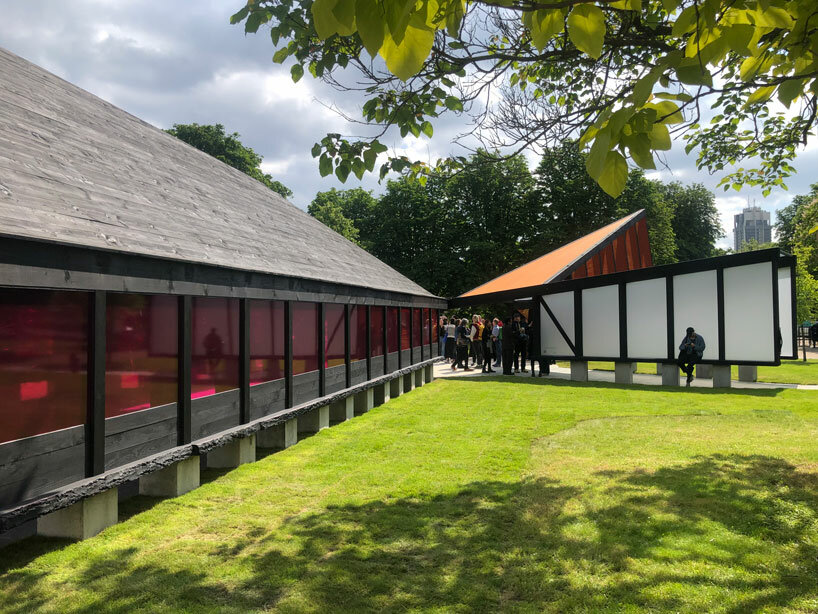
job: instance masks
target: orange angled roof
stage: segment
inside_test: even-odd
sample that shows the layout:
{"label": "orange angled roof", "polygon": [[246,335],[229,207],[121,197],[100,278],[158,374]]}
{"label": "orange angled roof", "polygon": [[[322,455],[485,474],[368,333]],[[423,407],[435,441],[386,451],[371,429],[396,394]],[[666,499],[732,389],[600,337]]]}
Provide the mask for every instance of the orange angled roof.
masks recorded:
{"label": "orange angled roof", "polygon": [[633,222],[645,212],[640,210],[548,253],[534,260],[460,295],[466,297],[498,292],[539,285],[552,281],[562,273],[570,271],[572,265],[582,261],[584,256],[609,239],[618,231]]}

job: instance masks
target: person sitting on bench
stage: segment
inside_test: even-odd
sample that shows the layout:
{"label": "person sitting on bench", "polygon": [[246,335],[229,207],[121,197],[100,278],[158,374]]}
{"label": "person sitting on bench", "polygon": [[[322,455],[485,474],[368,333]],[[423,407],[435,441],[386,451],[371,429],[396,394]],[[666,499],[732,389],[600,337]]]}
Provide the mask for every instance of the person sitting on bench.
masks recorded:
{"label": "person sitting on bench", "polygon": [[686,328],[686,334],[679,347],[680,353],[677,362],[680,369],[687,375],[686,386],[689,387],[694,378],[693,373],[694,367],[701,359],[706,346],[705,342],[702,336],[695,333],[692,327]]}

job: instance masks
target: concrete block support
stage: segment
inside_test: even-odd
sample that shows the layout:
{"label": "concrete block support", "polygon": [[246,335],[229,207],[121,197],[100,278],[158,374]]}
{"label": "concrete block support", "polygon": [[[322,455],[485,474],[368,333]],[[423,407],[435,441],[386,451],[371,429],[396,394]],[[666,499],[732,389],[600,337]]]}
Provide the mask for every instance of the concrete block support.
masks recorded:
{"label": "concrete block support", "polygon": [[708,379],[713,378],[713,365],[705,364],[700,364],[695,366],[695,376],[698,378],[703,378]]}
{"label": "concrete block support", "polygon": [[571,381],[588,382],[588,363],[585,361],[570,361],[570,377]]}
{"label": "concrete block support", "polygon": [[[375,405],[375,396],[376,388],[370,388],[356,394],[354,398],[354,415],[361,415],[371,410]],[[377,388],[382,390],[382,385]]]}
{"label": "concrete block support", "polygon": [[337,401],[329,406],[329,417],[330,423],[339,423],[353,418],[355,413],[355,400],[354,396],[350,396],[338,401]]}
{"label": "concrete block support", "polygon": [[753,365],[738,365],[738,377],[739,381],[746,382],[757,382],[757,366]]}
{"label": "concrete block support", "polygon": [[330,415],[329,406],[327,405],[312,410],[297,417],[298,425],[298,434],[302,433],[307,434],[316,433],[321,430],[329,427]]}
{"label": "concrete block support", "polygon": [[713,365],[713,388],[731,388],[731,365]]}
{"label": "concrete block support", "polygon": [[656,374],[658,375],[662,375],[663,373],[663,363],[656,363]]}
{"label": "concrete block support", "polygon": [[388,402],[390,399],[391,384],[392,383],[388,382],[373,388],[374,394],[373,398],[374,406],[378,406]]}
{"label": "concrete block support", "polygon": [[106,528],[117,523],[118,519],[118,492],[116,487],[82,500],[66,508],[58,510],[37,519],[37,531],[38,535],[84,540],[96,535]]}
{"label": "concrete block support", "polygon": [[675,363],[669,363],[663,364],[659,363],[663,386],[680,386],[680,371]]}
{"label": "concrete block support", "polygon": [[626,362],[615,362],[615,382],[621,384],[633,384],[633,374],[636,363]]}
{"label": "concrete block support", "polygon": [[194,456],[183,460],[164,468],[139,478],[139,494],[156,497],[175,497],[186,493],[200,486],[200,459]]}
{"label": "concrete block support", "polygon": [[423,369],[419,369],[412,374],[414,378],[414,383],[415,387],[422,387],[424,384],[424,374]]}
{"label": "concrete block support", "polygon": [[410,373],[405,375],[400,379],[403,379],[403,392],[407,393],[412,391],[415,386],[414,377],[414,373]]}
{"label": "concrete block support", "polygon": [[425,383],[431,383],[434,379],[434,365],[428,365],[423,369],[424,373],[424,377]]}
{"label": "concrete block support", "polygon": [[396,398],[400,396],[403,392],[403,377],[397,377],[389,382],[390,386],[390,398]]}
{"label": "concrete block support", "polygon": [[212,450],[207,453],[207,468],[235,468],[242,464],[255,462],[256,458],[256,433],[249,436],[235,439],[226,444]]}
{"label": "concrete block support", "polygon": [[266,429],[263,429],[257,433],[257,447],[267,449],[285,449],[297,443],[297,419],[293,418],[285,422]]}

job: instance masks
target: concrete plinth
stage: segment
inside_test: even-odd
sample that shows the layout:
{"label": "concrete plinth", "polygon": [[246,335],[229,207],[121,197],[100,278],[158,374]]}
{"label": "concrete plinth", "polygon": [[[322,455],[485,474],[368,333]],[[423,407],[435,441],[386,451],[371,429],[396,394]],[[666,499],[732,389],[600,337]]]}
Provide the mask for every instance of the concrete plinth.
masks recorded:
{"label": "concrete plinth", "polygon": [[[375,396],[376,388],[370,388],[358,393],[354,397],[354,415],[361,415],[371,410],[375,405]],[[378,388],[383,389],[380,385]]]}
{"label": "concrete plinth", "polygon": [[83,540],[95,536],[106,528],[117,523],[118,519],[118,495],[117,488],[113,488],[101,493],[84,499],[66,508],[48,514],[37,519],[37,535]]}
{"label": "concrete plinth", "polygon": [[302,433],[307,434],[316,433],[321,430],[329,427],[330,415],[329,406],[327,405],[312,410],[304,414],[298,415],[298,434]]}
{"label": "concrete plinth", "polygon": [[657,370],[661,372],[662,378],[662,386],[680,386],[680,371],[675,363],[670,363],[664,364],[659,363]]}
{"label": "concrete plinth", "polygon": [[234,468],[246,463],[255,462],[256,458],[256,434],[233,440],[207,453],[207,468]]}
{"label": "concrete plinth", "polygon": [[148,496],[161,497],[175,497],[186,493],[200,486],[200,459],[196,457],[191,457],[139,478],[139,494]]}
{"label": "concrete plinth", "polygon": [[414,382],[415,387],[421,387],[425,384],[424,378],[424,374],[422,369],[416,370],[418,371],[413,372]]}
{"label": "concrete plinth", "polygon": [[695,377],[700,378],[708,379],[713,378],[713,365],[705,364],[700,364],[695,366]]}
{"label": "concrete plinth", "polygon": [[434,379],[434,365],[429,365],[423,368],[424,373],[424,377],[425,383],[431,383]]}
{"label": "concrete plinth", "polygon": [[261,448],[270,449],[285,449],[297,443],[297,419],[293,418],[281,424],[262,430],[257,433],[257,446]]}
{"label": "concrete plinth", "polygon": [[403,392],[403,377],[397,377],[389,382],[390,386],[390,398],[396,398],[400,396]]}
{"label": "concrete plinth", "polygon": [[615,382],[621,384],[633,384],[633,378],[634,368],[636,363],[626,362],[615,362]]}
{"label": "concrete plinth", "polygon": [[331,423],[339,423],[353,418],[355,414],[355,400],[354,396],[350,396],[329,405],[329,419]]}
{"label": "concrete plinth", "polygon": [[757,366],[753,365],[738,365],[738,380],[744,382],[757,382]]}
{"label": "concrete plinth", "polygon": [[663,373],[663,363],[656,363],[656,374],[658,375],[662,375]]}
{"label": "concrete plinth", "polygon": [[405,374],[401,379],[403,379],[403,391],[406,393],[411,392],[415,386],[413,373]]}
{"label": "concrete plinth", "polygon": [[571,381],[588,382],[588,363],[585,361],[570,361],[570,377]]}
{"label": "concrete plinth", "polygon": [[388,382],[381,385],[376,386],[373,390],[373,398],[374,406],[378,406],[388,402],[390,399],[391,384],[392,383]]}
{"label": "concrete plinth", "polygon": [[731,388],[731,369],[730,365],[713,365],[713,388]]}

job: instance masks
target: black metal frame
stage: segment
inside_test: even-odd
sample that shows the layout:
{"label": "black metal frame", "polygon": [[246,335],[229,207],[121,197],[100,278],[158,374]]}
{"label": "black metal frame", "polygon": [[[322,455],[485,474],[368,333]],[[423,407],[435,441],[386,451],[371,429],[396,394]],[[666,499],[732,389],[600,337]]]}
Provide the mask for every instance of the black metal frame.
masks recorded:
{"label": "black metal frame", "polygon": [[106,315],[107,297],[105,291],[94,291],[90,298],[89,305],[89,334],[87,372],[87,412],[85,426],[85,441],[86,445],[85,464],[85,477],[90,477],[104,472],[105,458],[105,403]]}

